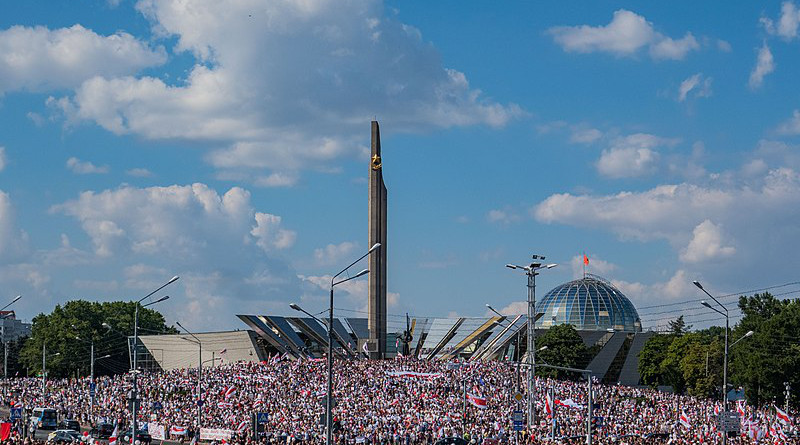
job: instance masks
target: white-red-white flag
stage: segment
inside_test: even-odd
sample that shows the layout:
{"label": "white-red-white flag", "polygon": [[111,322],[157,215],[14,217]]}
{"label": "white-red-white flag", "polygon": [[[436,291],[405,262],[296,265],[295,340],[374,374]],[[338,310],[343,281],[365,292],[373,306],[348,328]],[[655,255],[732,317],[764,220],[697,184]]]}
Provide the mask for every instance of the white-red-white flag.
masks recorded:
{"label": "white-red-white flag", "polygon": [[232,396],[237,390],[237,387],[235,386],[231,386],[226,389],[224,396],[226,400]]}
{"label": "white-red-white flag", "polygon": [[487,399],[484,397],[482,397],[468,393],[467,392],[466,396],[468,403],[469,403],[477,408],[482,409],[487,409]]}
{"label": "white-red-white flag", "polygon": [[548,417],[548,418],[552,418],[553,412],[553,402],[549,393],[546,395],[545,406],[545,410]]}
{"label": "white-red-white flag", "polygon": [[789,417],[788,413],[787,413],[779,408],[779,407],[775,406],[776,414],[777,419],[785,424],[790,424],[792,419]]}
{"label": "white-red-white flag", "polygon": [[113,445],[116,444],[118,435],[118,427],[116,424],[115,427],[111,435],[108,440],[109,445]]}
{"label": "white-red-white flag", "polygon": [[688,429],[689,428],[691,428],[691,420],[685,412],[686,411],[682,410],[681,413],[679,420],[681,425]]}

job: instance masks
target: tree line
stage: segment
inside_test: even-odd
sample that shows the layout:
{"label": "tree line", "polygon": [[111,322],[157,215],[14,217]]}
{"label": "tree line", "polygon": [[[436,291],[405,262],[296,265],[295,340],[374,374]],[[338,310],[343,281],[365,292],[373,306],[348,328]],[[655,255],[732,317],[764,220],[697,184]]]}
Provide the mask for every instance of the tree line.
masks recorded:
{"label": "tree line", "polygon": [[[127,371],[130,367],[128,337],[133,335],[135,302],[91,302],[83,300],[73,300],[61,305],[57,305],[50,314],[41,313],[32,319],[31,337],[21,338],[8,344],[8,376],[42,376],[43,350],[46,356],[46,369],[48,378],[89,376],[91,363],[91,344],[94,343],[95,375],[109,375]],[[165,334],[179,333],[174,327],[167,326],[163,315],[154,310],[139,307],[139,335]]]}
{"label": "tree line", "polygon": [[[782,407],[786,401],[785,388],[786,383],[796,392],[800,387],[800,299],[779,300],[769,293],[756,294],[749,297],[742,295],[737,303],[743,317],[732,328],[729,334],[729,345],[741,339],[735,346],[729,347],[728,390],[742,388],[749,404],[760,406],[774,403]],[[699,396],[722,397],[725,328],[715,326],[704,330],[690,331],[682,316],[671,322],[669,332],[654,336],[647,341],[639,356],[639,369],[643,384],[653,387],[670,386],[676,392]],[[798,406],[797,397],[790,397],[790,406]],[[751,337],[744,337],[749,331],[754,331]]]}

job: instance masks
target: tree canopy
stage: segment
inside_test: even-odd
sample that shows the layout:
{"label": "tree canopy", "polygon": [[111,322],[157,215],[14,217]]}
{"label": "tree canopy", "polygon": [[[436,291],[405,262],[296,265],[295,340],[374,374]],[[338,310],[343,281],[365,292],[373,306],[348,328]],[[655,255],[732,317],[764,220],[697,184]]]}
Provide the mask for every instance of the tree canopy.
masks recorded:
{"label": "tree canopy", "polygon": [[[126,371],[130,366],[127,337],[133,335],[135,302],[90,302],[83,300],[73,300],[61,305],[57,305],[50,314],[40,314],[32,319],[32,335],[21,348],[19,361],[31,375],[40,373],[42,369],[43,342],[46,347],[48,376],[58,377],[89,374],[91,342],[95,344],[95,373],[100,375]],[[158,333],[178,333],[175,329],[166,325],[164,317],[158,311],[139,307],[139,330],[142,335]],[[101,360],[96,359],[106,355],[111,356]],[[105,327],[105,322],[110,328]]]}
{"label": "tree canopy", "polygon": [[[743,387],[749,403],[758,406],[771,403],[783,404],[785,400],[784,387],[787,382],[794,388],[800,387],[800,343],[797,336],[800,331],[800,300],[780,300],[768,293],[740,297],[738,305],[744,317],[729,332],[729,389]],[[720,327],[712,327],[701,331],[689,332],[684,320],[680,317],[670,324],[669,332],[651,337],[645,345],[639,356],[639,370],[643,383],[650,386],[669,385],[677,392],[687,392],[692,395],[722,397],[722,391],[725,329]],[[744,337],[750,331],[755,333],[750,337]]]}
{"label": "tree canopy", "polygon": [[[536,338],[536,348],[548,347],[546,350],[536,352],[537,361],[552,365],[575,368],[584,368],[587,364],[588,358],[588,350],[574,326],[567,324],[552,326],[547,332]],[[537,367],[536,375],[574,379],[581,376],[566,371]]]}

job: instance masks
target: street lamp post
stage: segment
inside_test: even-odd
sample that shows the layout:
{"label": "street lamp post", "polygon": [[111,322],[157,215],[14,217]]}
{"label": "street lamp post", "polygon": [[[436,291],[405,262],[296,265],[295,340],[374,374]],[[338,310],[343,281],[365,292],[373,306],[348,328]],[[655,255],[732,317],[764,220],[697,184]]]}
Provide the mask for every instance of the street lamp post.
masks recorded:
{"label": "street lamp post", "polygon": [[[373,252],[380,248],[380,243],[375,243],[367,252],[339,272],[331,278],[330,293],[329,316],[327,326],[328,341],[327,362],[327,383],[326,406],[326,445],[331,445],[332,441],[332,398],[333,384],[332,380],[333,366],[333,331],[334,287],[338,285],[369,273],[369,269],[365,269],[353,276],[337,281],[336,279],[354,265]],[[291,308],[305,313],[311,315],[303,310],[297,304],[291,304]]]}
{"label": "street lamp post", "polygon": [[[42,362],[43,366],[42,371],[42,392],[44,397],[46,390],[46,374],[47,376],[46,367],[46,361],[47,357],[46,350],[46,341],[43,340],[42,351]],[[59,356],[61,352],[57,352],[49,356],[52,357]]]}
{"label": "street lamp post", "polygon": [[[7,373],[8,351],[8,342],[6,334],[6,330],[4,326],[3,330],[2,339],[4,347],[4,378],[7,378]],[[6,309],[21,298],[21,295],[17,295],[12,301],[8,303],[0,309],[1,312]],[[2,316],[0,319],[4,321],[10,314]]]}
{"label": "street lamp post", "polygon": [[138,321],[139,307],[145,307],[153,305],[166,300],[170,297],[168,295],[146,304],[142,305],[141,302],[150,297],[165,287],[179,279],[179,276],[174,276],[167,282],[145,296],[135,302],[134,331],[134,337],[133,354],[131,374],[133,378],[132,401],[132,436],[130,440],[132,445],[135,443],[137,434],[138,396],[138,371],[137,367],[138,349]]}
{"label": "street lamp post", "polygon": [[203,402],[202,397],[202,389],[201,385],[202,371],[202,343],[198,337],[187,329],[179,322],[176,321],[176,324],[187,333],[195,339],[197,344],[199,348],[198,369],[197,392],[197,424],[198,432],[201,427],[201,422],[202,406]]}
{"label": "street lamp post", "polygon": [[519,269],[525,272],[527,276],[528,304],[528,336],[527,343],[529,374],[528,421],[529,428],[533,427],[536,420],[534,406],[535,388],[535,322],[537,318],[535,311],[535,278],[538,274],[538,270],[554,268],[558,264],[550,264],[544,265],[540,262],[546,258],[544,256],[535,254],[531,256],[533,261],[527,266],[523,266],[511,264],[505,266],[511,269]]}

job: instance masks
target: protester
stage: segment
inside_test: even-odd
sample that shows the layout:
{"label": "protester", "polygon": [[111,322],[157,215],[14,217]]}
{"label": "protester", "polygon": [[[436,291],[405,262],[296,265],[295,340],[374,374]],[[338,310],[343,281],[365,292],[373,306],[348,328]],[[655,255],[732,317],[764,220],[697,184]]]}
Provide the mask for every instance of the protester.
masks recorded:
{"label": "protester", "polygon": [[[336,360],[334,366],[334,443],[343,444],[431,444],[441,437],[459,436],[478,444],[489,438],[502,443],[548,444],[554,431],[557,443],[585,443],[587,407],[587,382],[537,378],[535,400],[537,416],[534,425],[521,432],[513,431],[512,416],[515,410],[526,412],[526,376],[518,377],[515,365],[500,361],[446,362],[405,358],[401,360]],[[324,413],[327,370],[325,360],[292,360],[275,357],[260,363],[240,362],[203,370],[201,386],[203,403],[199,408],[202,428],[230,430],[229,443],[254,445],[252,414],[262,412],[269,414],[261,443],[325,443],[325,427],[320,421]],[[594,444],[623,444],[666,443],[677,444],[722,443],[716,428],[715,413],[721,409],[721,402],[639,388],[594,383],[593,388],[593,415],[602,424],[593,439]],[[90,381],[86,379],[49,380],[43,395],[40,380],[31,378],[11,378],[3,388],[3,400],[7,406],[53,406],[64,416],[91,425],[102,422],[116,423],[121,431],[131,426],[128,398],[132,385],[129,375],[96,378],[95,407],[90,406]],[[193,369],[138,374],[140,398],[139,422],[143,425],[151,421],[164,427],[165,434],[190,442],[198,429],[197,374]],[[744,430],[750,437],[730,437],[729,445],[756,443],[800,443],[789,437],[798,433],[796,419],[780,420],[771,406],[760,409],[742,406]],[[521,402],[514,399],[517,392],[524,394]],[[548,413],[555,413],[555,428]]]}

